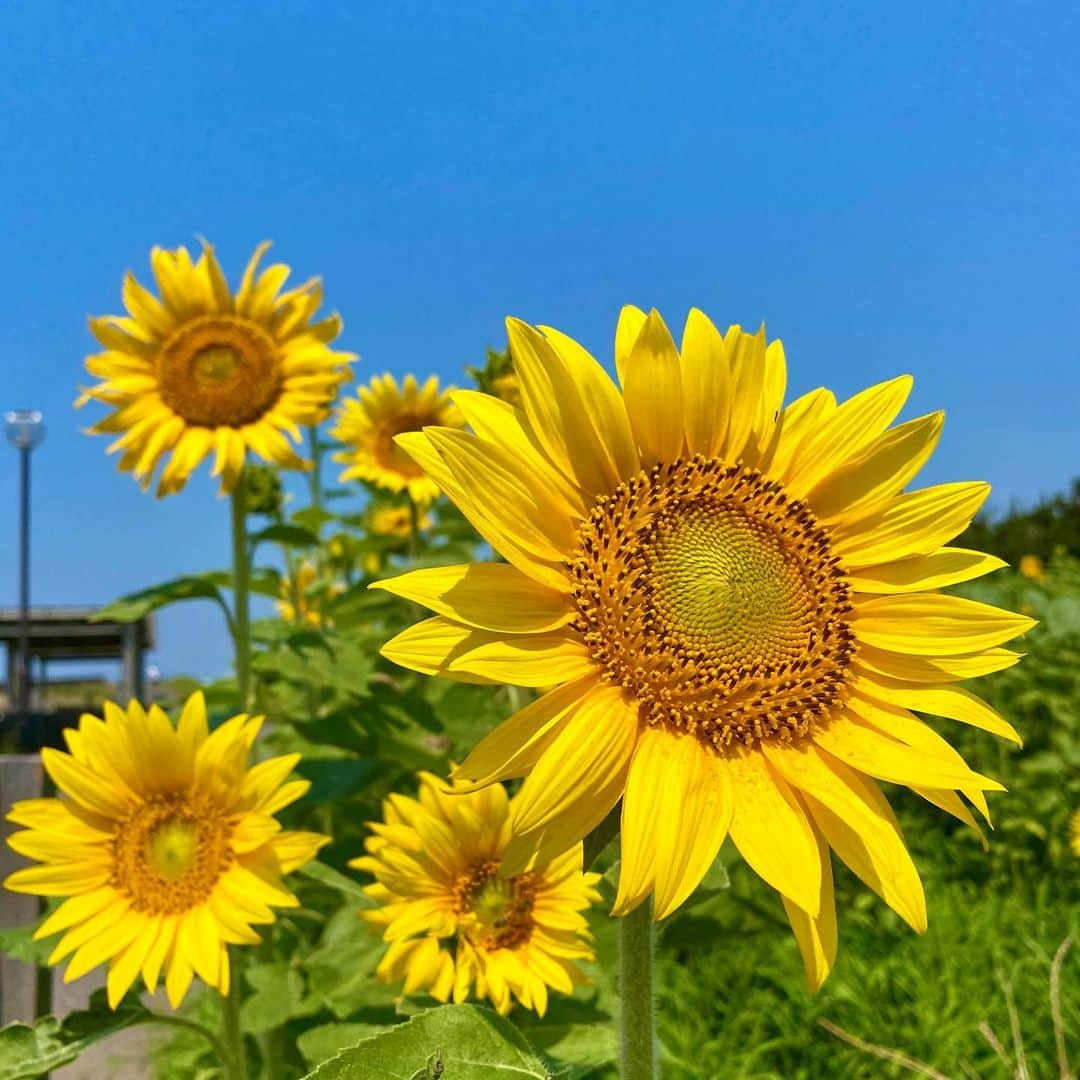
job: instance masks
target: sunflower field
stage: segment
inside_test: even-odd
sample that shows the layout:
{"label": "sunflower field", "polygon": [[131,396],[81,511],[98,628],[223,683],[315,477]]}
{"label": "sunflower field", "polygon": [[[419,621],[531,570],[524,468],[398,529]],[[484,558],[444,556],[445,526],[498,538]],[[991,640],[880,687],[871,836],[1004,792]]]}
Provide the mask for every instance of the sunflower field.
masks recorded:
{"label": "sunflower field", "polygon": [[8,845],[24,859],[5,888],[43,898],[38,924],[0,931],[3,952],[103,984],[84,1012],[33,1017],[0,1030],[0,1080],[41,1076],[139,1027],[145,1074],[164,1080],[621,1080],[1076,1077],[1080,1056],[1080,752],[1080,561],[1065,539],[1031,552],[993,547],[1005,532],[976,517],[989,491],[978,479],[919,486],[943,426],[940,412],[898,421],[913,381],[904,375],[840,401],[824,387],[789,401],[783,344],[691,310],[683,327],[631,306],[612,324],[612,355],[594,358],[566,332],[508,319],[508,344],[449,388],[421,370],[398,381],[338,347],[342,319],[325,313],[318,278],[294,287],[261,245],[233,287],[209,244],[200,251],[153,249],[153,287],[123,278],[123,314],[90,319],[96,345],[78,405],[123,472],[159,499],[214,478],[231,544],[230,569],[200,568],[117,599],[97,616],[130,623],[175,603],[216,604],[234,650],[231,676],[211,683],[172,678],[158,701],[104,701],[41,755],[53,793],[14,803]]}

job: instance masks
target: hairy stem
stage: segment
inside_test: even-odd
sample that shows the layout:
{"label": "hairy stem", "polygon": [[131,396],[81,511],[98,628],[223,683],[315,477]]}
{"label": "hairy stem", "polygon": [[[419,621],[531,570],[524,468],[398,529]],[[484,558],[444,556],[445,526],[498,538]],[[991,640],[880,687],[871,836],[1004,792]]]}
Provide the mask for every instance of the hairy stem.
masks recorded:
{"label": "hairy stem", "polygon": [[243,1035],[240,1024],[239,1010],[240,1006],[240,970],[233,970],[229,993],[222,998],[222,1009],[224,1044],[227,1055],[225,1059],[227,1067],[226,1080],[247,1080],[247,1063]]}
{"label": "hairy stem", "polygon": [[246,524],[246,486],[245,477],[242,471],[231,494],[231,509],[234,603],[233,617],[235,652],[235,662],[240,712],[248,712],[251,707],[250,605],[250,553],[248,544]]}
{"label": "hairy stem", "polygon": [[656,1045],[653,977],[654,959],[654,930],[651,899],[639,905],[631,914],[619,919],[618,930],[619,953],[618,975],[621,1004],[619,1023],[620,1080],[656,1080]]}

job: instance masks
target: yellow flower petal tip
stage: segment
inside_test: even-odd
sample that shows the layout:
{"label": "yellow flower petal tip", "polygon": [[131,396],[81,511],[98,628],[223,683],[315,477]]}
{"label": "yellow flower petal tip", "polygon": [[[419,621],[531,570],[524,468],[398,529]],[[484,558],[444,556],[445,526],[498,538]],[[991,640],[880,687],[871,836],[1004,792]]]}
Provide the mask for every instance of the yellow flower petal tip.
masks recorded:
{"label": "yellow flower petal tip", "polygon": [[68,752],[46,749],[42,762],[63,798],[32,799],[14,804],[8,819],[22,827],[7,839],[12,849],[38,864],[12,873],[4,885],[15,891],[65,899],[34,932],[35,939],[63,934],[48,961],[52,965],[70,957],[64,980],[70,981],[105,963],[109,1001],[113,1009],[140,976],[151,993],[164,972],[171,1003],[178,1006],[194,976],[226,994],[230,976],[226,945],[259,941],[251,925],[274,922],[273,908],[295,906],[297,901],[282,883],[282,877],[310,860],[330,838],[311,833],[283,831],[273,815],[305,792],[307,782],[286,780],[297,760],[296,754],[247,765],[255,721],[237,716],[209,733],[203,695],[191,695],[174,725],[156,705],[146,711],[135,701],[125,710],[107,702],[103,719],[84,714],[77,730],[67,731]]}

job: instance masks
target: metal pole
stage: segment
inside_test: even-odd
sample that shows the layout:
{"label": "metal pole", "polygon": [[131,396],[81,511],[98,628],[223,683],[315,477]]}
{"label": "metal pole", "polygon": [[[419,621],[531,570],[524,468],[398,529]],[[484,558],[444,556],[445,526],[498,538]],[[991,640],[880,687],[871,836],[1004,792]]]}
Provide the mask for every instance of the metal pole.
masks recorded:
{"label": "metal pole", "polygon": [[31,445],[19,447],[20,461],[20,576],[19,645],[17,669],[17,711],[21,726],[25,729],[29,722],[30,682],[30,474]]}

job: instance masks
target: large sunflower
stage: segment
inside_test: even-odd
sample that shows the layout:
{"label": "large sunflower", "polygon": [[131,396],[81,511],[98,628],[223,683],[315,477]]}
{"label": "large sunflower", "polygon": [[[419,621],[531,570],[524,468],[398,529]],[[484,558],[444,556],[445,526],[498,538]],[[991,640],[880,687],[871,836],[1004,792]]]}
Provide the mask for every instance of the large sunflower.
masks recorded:
{"label": "large sunflower", "polygon": [[499,877],[499,865],[510,838],[510,804],[502,784],[469,793],[465,784],[446,785],[429,773],[421,773],[419,800],[396,794],[384,801],[384,821],[369,824],[374,834],[365,843],[368,854],[348,864],[376,878],[364,891],[381,906],[361,913],[366,921],[383,929],[389,947],[376,972],[388,984],[404,979],[404,993],[426,990],[441,1001],[463,1002],[471,995],[489,999],[500,1013],[508,1013],[515,999],[542,1015],[546,1010],[549,986],[567,994],[583,977],[574,960],[592,957],[584,911],[600,898],[595,888],[600,875],[582,872],[582,849],[580,843],[526,872],[511,877]]}
{"label": "large sunflower", "polygon": [[974,827],[959,791],[985,813],[984,792],[1001,786],[977,774],[915,711],[958,720],[1018,741],[1014,728],[958,683],[1017,661],[1001,644],[1031,627],[1032,620],[937,590],[1002,566],[996,557],[941,545],[963,530],[989,491],[984,483],[950,483],[904,493],[938,441],[943,419],[939,412],[890,427],[911,389],[908,376],[867,389],[841,404],[820,388],[784,407],[785,363],[781,344],[733,327],[723,336],[703,314],[692,310],[678,351],[660,315],[627,307],[619,322],[615,349],[622,393],[584,348],[557,331],[510,320],[509,332],[523,400],[520,410],[474,392],[454,396],[475,433],[431,428],[398,440],[508,562],[419,570],[379,584],[438,613],[387,643],[384,654],[406,667],[459,680],[555,687],[486,736],[455,774],[477,784],[526,775],[515,805],[508,869],[520,869],[576,844],[621,800],[622,858],[615,912],[623,915],[654,892],[658,918],[673,912],[698,884],[728,834],[750,867],[781,893],[815,988],[826,977],[836,950],[829,848],[920,932],[927,925],[922,887],[892,811],[873,778],[902,784]]}
{"label": "large sunflower", "polygon": [[108,451],[122,453],[118,465],[147,488],[160,461],[169,455],[158,485],[158,496],[176,493],[211,450],[215,455],[213,474],[222,476],[222,490],[232,490],[249,449],[267,462],[294,469],[305,465],[288,441],[301,439],[300,426],[322,422],[341,383],[348,379],[352,354],[332,351],[328,345],[341,331],[338,315],[311,322],[322,301],[322,283],[314,278],[282,294],[290,268],[277,263],[258,273],[258,264],[270,245],[264,242],[251,257],[235,296],[230,290],[212,248],[207,244],[195,261],[184,246],[172,251],[154,247],[150,261],[161,296],[159,300],[128,272],[123,282],[123,302],[130,315],[92,318],[89,327],[107,351],[86,358],[87,371],[103,381],[84,391],[77,405],[94,398],[115,410],[89,430],[93,433],[120,434]]}
{"label": "large sunflower", "polygon": [[195,974],[225,995],[230,985],[227,945],[259,942],[253,925],[274,923],[273,907],[296,907],[297,899],[281,884],[281,877],[309,861],[329,838],[312,833],[282,831],[273,815],[306,793],[308,780],[285,781],[300,755],[276,757],[249,768],[246,760],[262,719],[239,715],[210,732],[202,693],[190,696],[175,728],[157,705],[147,711],[133,701],[126,711],[106,702],[103,719],[84,714],[77,730],[64,731],[69,752],[46,748],[41,754],[45,769],[65,798],[38,798],[15,803],[7,818],[25,829],[8,837],[12,849],[43,864],[14,872],[3,884],[10,891],[68,898],[37,928],[35,939],[65,932],[48,960],[52,965],[71,955],[64,981],[71,981],[108,962],[107,992],[113,1009],[140,974],[152,993],[163,970],[170,1004],[179,1005]]}
{"label": "large sunflower", "polygon": [[448,391],[440,389],[438,378],[431,375],[421,387],[413,375],[407,375],[400,388],[391,374],[374,377],[369,384],[358,388],[357,396],[342,401],[332,435],[346,445],[345,449],[335,455],[335,460],[347,465],[340,480],[360,479],[392,492],[406,491],[415,503],[423,504],[434,501],[440,489],[395,441],[399,434],[419,431],[428,426],[462,428],[464,422]]}

